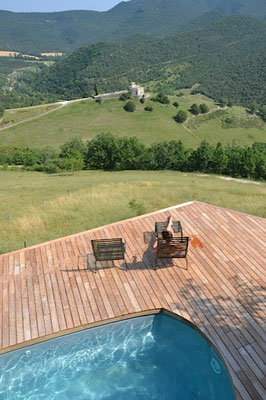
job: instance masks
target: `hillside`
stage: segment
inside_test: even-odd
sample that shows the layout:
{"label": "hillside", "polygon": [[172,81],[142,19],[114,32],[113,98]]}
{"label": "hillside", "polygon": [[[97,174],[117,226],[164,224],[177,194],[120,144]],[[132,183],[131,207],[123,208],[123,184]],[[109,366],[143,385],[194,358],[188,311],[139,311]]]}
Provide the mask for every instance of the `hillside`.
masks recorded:
{"label": "hillside", "polygon": [[[84,141],[93,138],[98,134],[103,132],[121,136],[136,137],[143,143],[149,145],[155,142],[175,140],[181,140],[185,146],[193,148],[198,147],[201,141],[205,140],[214,145],[219,141],[224,145],[251,145],[255,142],[266,142],[266,124],[259,118],[246,112],[243,108],[235,106],[231,108],[221,109],[210,99],[200,94],[191,95],[189,89],[184,89],[181,97],[171,96],[168,105],[153,102],[147,99],[144,105],[135,100],[137,108],[134,113],[125,112],[123,108],[124,102],[117,100],[106,100],[99,104],[89,99],[69,104],[51,113],[38,118],[7,129],[0,132],[0,146],[34,147],[41,148],[48,146],[58,148],[65,142],[75,136],[81,137]],[[27,119],[39,113],[46,111],[43,106],[12,110],[7,110],[0,126],[4,127],[11,123]],[[177,124],[173,118],[179,109],[187,111],[193,103],[200,104],[205,103],[211,111],[204,115],[194,116],[188,111],[188,119],[185,124]],[[143,109],[147,106],[152,106],[154,111],[148,112]],[[171,104],[176,101],[180,104],[178,109]]]}
{"label": "hillside", "polygon": [[[225,15],[238,14],[257,17],[266,17],[266,4],[264,0],[133,0],[126,2],[122,2],[107,12],[83,11],[73,11],[49,13],[17,13],[5,11],[0,11],[0,49],[24,52],[32,54],[37,54],[41,52],[56,51],[70,52],[81,46],[106,40],[116,40],[128,37],[133,34],[140,33],[159,36],[166,36],[170,34],[205,25],[213,21],[214,13]],[[200,18],[208,12],[207,17]]]}
{"label": "hillside", "polygon": [[105,42],[80,48],[70,56],[43,71],[31,84],[33,95],[39,94],[56,95],[60,98],[69,99],[94,94],[95,82],[100,92],[125,89],[131,81],[137,81],[148,85],[155,81],[164,83],[164,88],[169,91],[184,87],[190,87],[197,82],[201,83],[197,90],[216,99],[220,97],[224,97],[231,100],[237,104],[249,105],[253,103],[266,104],[266,44],[265,40],[266,30],[266,23],[249,17],[229,16],[211,25],[197,30],[175,35],[164,39],[120,42]]}

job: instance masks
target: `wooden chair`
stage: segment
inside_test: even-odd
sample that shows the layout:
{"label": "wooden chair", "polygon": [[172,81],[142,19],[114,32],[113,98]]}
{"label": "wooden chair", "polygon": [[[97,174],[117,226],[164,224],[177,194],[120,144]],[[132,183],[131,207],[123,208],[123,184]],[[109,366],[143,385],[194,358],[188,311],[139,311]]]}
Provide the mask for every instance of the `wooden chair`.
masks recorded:
{"label": "wooden chair", "polygon": [[91,240],[92,248],[96,263],[95,264],[95,270],[97,261],[106,261],[121,260],[125,259],[126,245],[122,238],[114,238],[112,239],[99,239]]}
{"label": "wooden chair", "polygon": [[[167,226],[168,223],[164,221],[165,222],[155,222],[155,233],[157,238],[160,237],[162,232],[166,230]],[[183,235],[182,226],[180,221],[173,221],[172,226],[174,233],[181,233],[181,238]]]}
{"label": "wooden chair", "polygon": [[157,267],[157,263],[158,259],[175,258],[186,258],[186,269],[187,267],[187,256],[189,240],[189,237],[175,237],[170,240],[170,242],[161,238],[158,238],[157,251],[157,256],[156,265]]}

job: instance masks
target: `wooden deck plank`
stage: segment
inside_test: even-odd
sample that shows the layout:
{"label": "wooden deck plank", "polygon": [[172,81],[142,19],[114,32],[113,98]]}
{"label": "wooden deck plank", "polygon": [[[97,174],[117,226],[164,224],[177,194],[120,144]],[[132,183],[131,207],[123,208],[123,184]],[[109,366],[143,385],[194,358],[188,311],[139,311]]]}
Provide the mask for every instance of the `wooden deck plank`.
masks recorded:
{"label": "wooden deck plank", "polygon": [[[159,308],[171,310],[194,323],[214,342],[224,357],[231,372],[238,400],[264,400],[266,383],[266,368],[265,315],[266,311],[265,292],[266,219],[260,218],[198,202],[194,202],[180,207],[174,207],[76,234],[71,236],[6,254],[0,256],[0,350],[31,339],[124,315]],[[184,235],[196,235],[203,244],[202,248],[189,246],[188,269],[185,269],[185,260],[160,260],[155,270],[156,257],[152,251],[154,236],[154,225],[156,221],[165,221],[169,214],[182,223]],[[92,253],[91,239],[121,237],[126,240],[126,262],[99,263],[96,272],[88,268],[86,255]],[[145,243],[144,236],[150,239]]]}
{"label": "wooden deck plank", "polygon": [[20,253],[20,258],[21,278],[21,283],[22,303],[23,317],[24,337],[25,341],[30,340],[32,336],[31,337],[30,317],[29,313],[28,294],[26,276],[25,254],[25,253],[24,251]]}
{"label": "wooden deck plank", "polygon": [[[239,308],[244,307],[240,302],[236,302],[236,298],[239,298],[239,293],[235,290],[234,289],[231,284],[228,280],[224,271],[225,270],[221,270],[221,266],[226,266],[226,263],[222,260],[214,256],[212,252],[207,253],[206,249],[205,252],[206,256],[205,259],[208,255],[208,258],[212,260],[213,264],[212,265],[213,274],[215,279],[217,279],[217,275],[220,278],[223,283],[222,287],[225,292],[226,296],[231,297],[229,298],[235,299],[234,303],[237,303],[236,307]],[[215,266],[218,262],[217,269]],[[244,298],[243,300],[245,304],[246,303]],[[249,314],[246,311],[245,315]]]}

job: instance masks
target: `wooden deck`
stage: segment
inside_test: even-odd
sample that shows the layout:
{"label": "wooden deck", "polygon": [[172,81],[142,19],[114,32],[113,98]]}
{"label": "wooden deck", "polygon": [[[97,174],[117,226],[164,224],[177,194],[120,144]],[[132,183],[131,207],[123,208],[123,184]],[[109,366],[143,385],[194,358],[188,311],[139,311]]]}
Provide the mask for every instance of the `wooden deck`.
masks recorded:
{"label": "wooden deck", "polygon": [[[0,351],[50,335],[54,335],[64,331],[128,314],[161,308],[170,310],[193,322],[215,343],[226,361],[232,376],[238,399],[245,400],[266,399],[265,334],[265,290],[266,219],[261,218],[197,202],[186,204],[77,234],[0,256]],[[189,246],[188,270],[185,270],[185,259],[165,260],[158,262],[158,270],[153,270],[155,258],[151,251],[155,221],[164,221],[171,212],[174,220],[181,220],[185,235],[196,235],[203,244],[203,248]],[[115,262],[115,266],[103,264],[96,273],[87,269],[86,254],[92,252],[90,240],[94,238],[108,238],[123,237],[127,243],[127,271],[123,262]]]}

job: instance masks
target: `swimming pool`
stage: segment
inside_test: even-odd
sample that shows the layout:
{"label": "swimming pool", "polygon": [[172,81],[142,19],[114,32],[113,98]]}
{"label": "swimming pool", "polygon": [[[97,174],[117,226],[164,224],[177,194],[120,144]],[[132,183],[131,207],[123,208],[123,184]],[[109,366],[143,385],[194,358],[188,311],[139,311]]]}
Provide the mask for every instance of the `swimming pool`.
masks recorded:
{"label": "swimming pool", "polygon": [[164,313],[133,318],[85,330],[23,348],[0,356],[0,400],[7,400],[113,400],[234,400],[235,396],[230,377],[223,362],[214,349],[204,337],[189,325]]}

